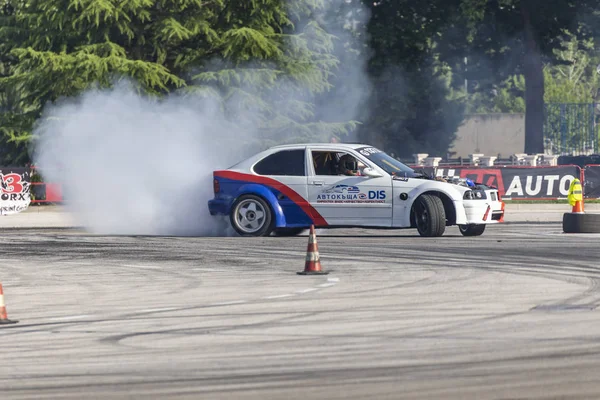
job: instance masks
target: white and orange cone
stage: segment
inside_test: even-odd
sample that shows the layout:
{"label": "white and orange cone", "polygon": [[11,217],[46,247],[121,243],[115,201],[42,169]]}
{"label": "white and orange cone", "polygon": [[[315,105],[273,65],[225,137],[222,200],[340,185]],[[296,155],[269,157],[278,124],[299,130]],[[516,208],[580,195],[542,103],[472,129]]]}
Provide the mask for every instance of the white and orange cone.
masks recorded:
{"label": "white and orange cone", "polygon": [[2,284],[0,284],[0,325],[3,324],[13,324],[18,322],[19,321],[9,320],[8,318],[5,304],[3,291]]}
{"label": "white and orange cone", "polygon": [[304,271],[300,272],[297,272],[297,274],[302,275],[325,275],[329,272],[322,271],[315,230],[314,225],[311,225],[308,244]]}

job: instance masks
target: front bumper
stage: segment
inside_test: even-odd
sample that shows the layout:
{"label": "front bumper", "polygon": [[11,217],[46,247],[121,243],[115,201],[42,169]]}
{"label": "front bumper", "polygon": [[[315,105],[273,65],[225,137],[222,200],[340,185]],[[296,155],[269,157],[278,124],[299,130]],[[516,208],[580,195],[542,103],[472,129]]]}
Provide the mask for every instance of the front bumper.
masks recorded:
{"label": "front bumper", "polygon": [[503,222],[504,218],[504,203],[500,201],[472,200],[464,200],[463,203],[467,220],[467,224],[491,224]]}

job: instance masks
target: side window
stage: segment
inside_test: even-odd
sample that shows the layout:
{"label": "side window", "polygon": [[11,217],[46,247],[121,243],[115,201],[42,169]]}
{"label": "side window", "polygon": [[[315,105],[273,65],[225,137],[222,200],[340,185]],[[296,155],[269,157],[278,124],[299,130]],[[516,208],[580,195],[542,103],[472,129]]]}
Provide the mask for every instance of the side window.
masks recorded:
{"label": "side window", "polygon": [[355,157],[346,152],[324,151],[311,151],[315,175],[335,176],[344,175],[343,171],[339,167],[340,159],[345,156],[344,160],[354,161],[356,165],[353,169],[357,169],[361,164],[364,169],[364,167]]}
{"label": "side window", "polygon": [[323,151],[313,151],[311,152],[315,174],[316,175],[337,175],[337,158],[335,152]]}
{"label": "side window", "polygon": [[298,150],[283,150],[268,156],[257,163],[254,167],[255,172],[260,175],[273,175],[296,176],[305,176],[305,149],[300,149]]}

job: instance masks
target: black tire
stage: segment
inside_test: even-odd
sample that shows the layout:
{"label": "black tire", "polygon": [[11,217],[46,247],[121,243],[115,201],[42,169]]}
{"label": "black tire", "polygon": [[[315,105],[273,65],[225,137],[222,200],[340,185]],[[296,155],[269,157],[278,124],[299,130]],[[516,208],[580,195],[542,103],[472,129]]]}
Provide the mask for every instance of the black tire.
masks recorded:
{"label": "black tire", "polygon": [[274,230],[274,234],[275,236],[286,237],[296,236],[300,234],[307,229],[305,228],[278,228]]}
{"label": "black tire", "polygon": [[441,199],[434,195],[424,194],[418,198],[413,206],[415,222],[415,224],[420,235],[424,237],[438,237],[444,235],[446,224],[445,210]]}
{"label": "black tire", "polygon": [[479,236],[483,234],[485,230],[486,226],[485,224],[470,224],[466,225],[459,225],[459,229],[462,235],[465,236]]}
{"label": "black tire", "polygon": [[273,230],[273,213],[268,203],[261,197],[254,195],[241,195],[235,202],[232,207],[230,214],[230,222],[235,231],[242,236],[269,236]]}
{"label": "black tire", "polygon": [[563,233],[600,233],[600,214],[584,214],[565,213],[563,216]]}

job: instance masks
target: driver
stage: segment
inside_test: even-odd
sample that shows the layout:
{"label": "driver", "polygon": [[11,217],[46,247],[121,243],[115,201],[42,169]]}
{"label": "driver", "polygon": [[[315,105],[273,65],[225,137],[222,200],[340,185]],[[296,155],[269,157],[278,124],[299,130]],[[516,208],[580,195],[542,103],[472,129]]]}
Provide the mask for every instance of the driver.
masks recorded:
{"label": "driver", "polygon": [[351,176],[359,176],[361,175],[358,164],[357,160],[349,154],[345,154],[339,159],[338,164],[338,174],[342,175]]}

